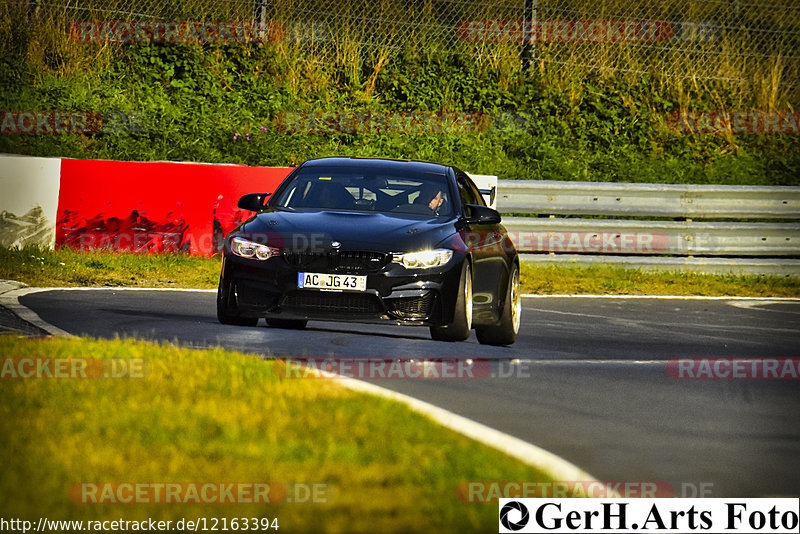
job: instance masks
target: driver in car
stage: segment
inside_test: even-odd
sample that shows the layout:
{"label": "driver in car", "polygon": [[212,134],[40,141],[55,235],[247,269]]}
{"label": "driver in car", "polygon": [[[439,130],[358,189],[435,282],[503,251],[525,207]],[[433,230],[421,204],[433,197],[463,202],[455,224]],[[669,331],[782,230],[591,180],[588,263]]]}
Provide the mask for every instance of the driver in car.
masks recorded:
{"label": "driver in car", "polygon": [[426,206],[430,210],[432,215],[437,216],[439,215],[439,210],[444,202],[444,196],[440,185],[430,183],[426,183],[421,188],[419,196],[415,199],[414,204]]}

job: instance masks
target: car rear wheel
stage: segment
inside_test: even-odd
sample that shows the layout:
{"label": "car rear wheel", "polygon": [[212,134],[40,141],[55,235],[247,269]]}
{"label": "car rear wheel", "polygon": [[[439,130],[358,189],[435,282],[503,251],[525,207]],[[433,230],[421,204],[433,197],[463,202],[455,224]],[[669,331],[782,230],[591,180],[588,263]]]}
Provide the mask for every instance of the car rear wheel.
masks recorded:
{"label": "car rear wheel", "polygon": [[290,329],[295,329],[300,330],[305,328],[307,324],[307,320],[276,319],[275,319],[267,318],[266,322],[269,326],[277,328]]}
{"label": "car rear wheel", "polygon": [[476,335],[478,340],[481,344],[496,345],[509,345],[514,343],[517,337],[519,331],[521,320],[521,300],[519,267],[514,263],[507,290],[507,293],[500,321],[497,325],[476,327]]}
{"label": "car rear wheel", "polygon": [[234,303],[231,302],[231,296],[230,292],[223,291],[222,284],[219,285],[217,297],[217,315],[219,322],[226,325],[249,326],[256,326],[258,322],[258,317],[243,317],[239,315],[239,312]]}
{"label": "car rear wheel", "polygon": [[470,266],[466,260],[462,270],[458,296],[455,307],[453,321],[447,325],[441,326],[432,326],[430,329],[432,339],[442,341],[462,341],[467,339],[470,334],[472,322],[472,278]]}

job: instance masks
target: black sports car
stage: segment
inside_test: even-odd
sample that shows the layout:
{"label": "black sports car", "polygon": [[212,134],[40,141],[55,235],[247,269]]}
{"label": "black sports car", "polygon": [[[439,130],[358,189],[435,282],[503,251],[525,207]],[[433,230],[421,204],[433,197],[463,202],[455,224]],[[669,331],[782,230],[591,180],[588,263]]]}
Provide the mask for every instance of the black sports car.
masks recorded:
{"label": "black sports car", "polygon": [[240,198],[239,207],[258,213],[227,235],[217,299],[218,319],[224,324],[255,326],[261,316],[273,327],[304,328],[308,320],[376,322],[429,326],[434,340],[465,341],[473,327],[481,344],[506,345],[515,342],[519,328],[521,308],[518,255],[496,211],[487,206],[480,192],[465,172],[451,166],[413,161],[349,158],[310,159],[296,168],[273,193],[251,193]]}

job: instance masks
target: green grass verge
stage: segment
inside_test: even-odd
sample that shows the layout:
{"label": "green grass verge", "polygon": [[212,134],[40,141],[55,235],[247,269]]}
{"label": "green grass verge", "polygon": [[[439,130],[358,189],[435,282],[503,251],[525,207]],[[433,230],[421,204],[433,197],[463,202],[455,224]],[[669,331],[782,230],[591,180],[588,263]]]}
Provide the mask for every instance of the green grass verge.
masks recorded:
{"label": "green grass verge", "polygon": [[[217,286],[220,268],[220,257],[205,258],[176,254],[136,254],[105,252],[77,252],[67,248],[53,251],[36,247],[21,249],[0,248],[0,279],[13,279],[36,287],[72,286],[213,288]],[[653,272],[609,266],[537,266],[523,263],[522,272],[523,292],[539,294],[602,294],[663,295],[786,297],[800,297],[800,277],[768,275],[705,275],[681,272]]]}
{"label": "green grass verge", "polygon": [[210,288],[217,287],[221,264],[220,257],[209,258],[177,254],[141,254],[104,252],[79,252],[65,247],[55,251],[35,246],[31,246],[21,249],[0,247],[0,279],[13,279],[32,286],[42,287],[63,286],[154,287]]}
{"label": "green grass verge", "polygon": [[[466,504],[456,496],[461,481],[480,480],[547,481],[543,474],[492,449],[443,428],[399,403],[350,391],[333,379],[283,380],[275,362],[220,349],[197,350],[130,340],[38,339],[0,336],[0,353],[3,357],[88,358],[145,361],[145,378],[51,379],[0,379],[0,440],[5,464],[0,477],[0,513],[1,517],[100,520],[177,519],[203,517],[279,517],[280,532],[443,532],[492,531],[497,529],[496,504]],[[81,482],[269,482],[326,483],[327,502],[299,504],[82,504],[71,501],[70,487]]]}

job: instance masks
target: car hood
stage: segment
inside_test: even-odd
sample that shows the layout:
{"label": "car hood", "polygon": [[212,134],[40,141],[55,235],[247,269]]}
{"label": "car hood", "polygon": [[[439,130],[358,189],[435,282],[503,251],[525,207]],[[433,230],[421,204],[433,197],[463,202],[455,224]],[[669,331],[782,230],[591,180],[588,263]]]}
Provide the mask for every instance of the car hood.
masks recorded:
{"label": "car hood", "polygon": [[238,228],[240,232],[253,235],[261,234],[266,235],[268,242],[277,243],[287,249],[330,248],[333,241],[339,241],[343,249],[357,250],[362,249],[391,252],[419,250],[441,246],[449,246],[456,231],[454,218],[423,219],[413,215],[342,211],[308,211],[264,210]]}

